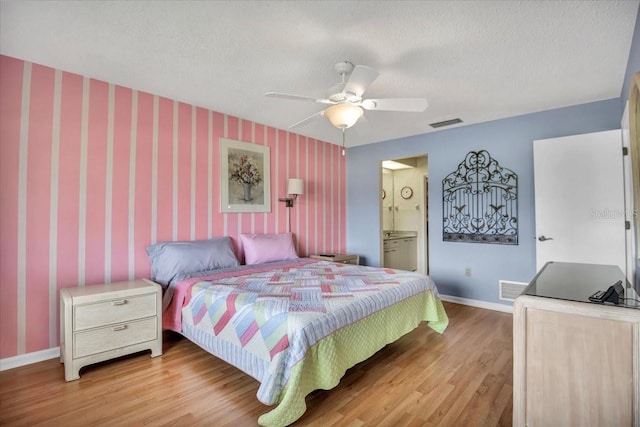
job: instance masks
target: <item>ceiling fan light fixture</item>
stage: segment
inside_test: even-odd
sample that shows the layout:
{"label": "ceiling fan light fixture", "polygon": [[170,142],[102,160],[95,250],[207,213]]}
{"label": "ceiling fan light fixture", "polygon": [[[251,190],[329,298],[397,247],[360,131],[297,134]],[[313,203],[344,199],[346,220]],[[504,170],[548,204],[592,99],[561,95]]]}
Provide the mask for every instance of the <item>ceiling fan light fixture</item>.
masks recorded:
{"label": "ceiling fan light fixture", "polygon": [[351,128],[363,114],[363,110],[361,107],[348,103],[339,103],[341,104],[336,104],[329,107],[324,111],[324,114],[335,127],[341,129]]}

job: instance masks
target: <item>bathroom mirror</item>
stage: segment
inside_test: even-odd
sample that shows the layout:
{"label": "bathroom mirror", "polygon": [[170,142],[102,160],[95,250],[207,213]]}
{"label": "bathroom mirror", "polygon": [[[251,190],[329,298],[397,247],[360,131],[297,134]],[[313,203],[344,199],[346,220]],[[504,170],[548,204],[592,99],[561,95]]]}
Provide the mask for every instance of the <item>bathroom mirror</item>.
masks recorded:
{"label": "bathroom mirror", "polygon": [[383,168],[382,173],[382,223],[383,221],[382,227],[383,231],[394,230],[394,195],[393,176],[390,170]]}

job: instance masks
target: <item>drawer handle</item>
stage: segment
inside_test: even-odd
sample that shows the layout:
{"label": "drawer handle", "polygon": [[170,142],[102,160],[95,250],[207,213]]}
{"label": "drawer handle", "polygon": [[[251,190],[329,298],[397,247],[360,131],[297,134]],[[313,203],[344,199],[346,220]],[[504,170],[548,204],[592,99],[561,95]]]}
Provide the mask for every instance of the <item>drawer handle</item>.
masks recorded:
{"label": "drawer handle", "polygon": [[112,327],[111,330],[115,332],[117,331],[121,331],[126,329],[127,327],[127,325],[117,325],[119,326]]}
{"label": "drawer handle", "polygon": [[121,300],[114,301],[110,304],[113,306],[125,305],[127,302],[126,298]]}

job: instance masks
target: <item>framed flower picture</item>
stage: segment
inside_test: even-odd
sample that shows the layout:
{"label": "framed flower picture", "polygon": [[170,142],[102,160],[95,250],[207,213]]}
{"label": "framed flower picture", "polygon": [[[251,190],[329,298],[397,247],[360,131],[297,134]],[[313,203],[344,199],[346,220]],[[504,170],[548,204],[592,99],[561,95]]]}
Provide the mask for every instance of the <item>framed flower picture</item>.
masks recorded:
{"label": "framed flower picture", "polygon": [[270,150],[267,146],[220,138],[221,165],[220,169],[221,177],[221,212],[271,212],[270,180]]}

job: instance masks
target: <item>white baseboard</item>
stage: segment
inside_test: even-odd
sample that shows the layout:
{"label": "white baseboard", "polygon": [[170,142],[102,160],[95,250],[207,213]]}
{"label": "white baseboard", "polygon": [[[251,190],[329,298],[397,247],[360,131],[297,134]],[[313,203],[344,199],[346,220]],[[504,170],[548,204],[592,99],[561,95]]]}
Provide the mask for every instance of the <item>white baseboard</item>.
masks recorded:
{"label": "white baseboard", "polygon": [[489,302],[478,300],[470,299],[454,296],[440,294],[440,299],[444,301],[466,305],[486,309],[508,313],[513,313],[513,306],[511,305],[502,304]]}
{"label": "white baseboard", "polygon": [[1,359],[0,360],[0,371],[2,371],[39,362],[60,357],[60,347],[51,348],[43,350]]}

